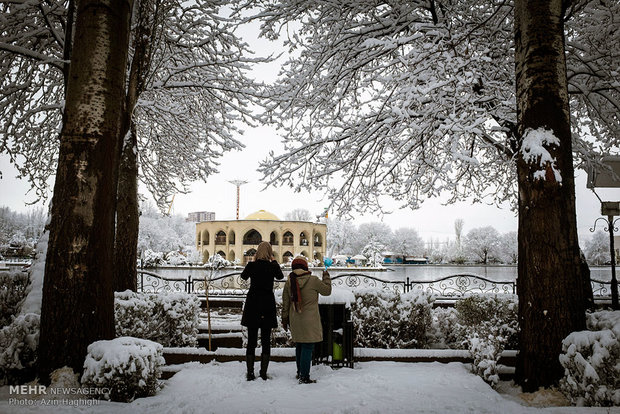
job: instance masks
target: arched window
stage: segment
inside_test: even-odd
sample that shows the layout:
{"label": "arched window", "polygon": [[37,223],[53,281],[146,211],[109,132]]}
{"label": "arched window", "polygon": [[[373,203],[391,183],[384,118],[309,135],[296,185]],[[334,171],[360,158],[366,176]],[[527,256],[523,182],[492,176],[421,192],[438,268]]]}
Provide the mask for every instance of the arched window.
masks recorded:
{"label": "arched window", "polygon": [[203,263],[207,263],[209,259],[209,252],[206,250],[204,250],[203,253]]}
{"label": "arched window", "polygon": [[282,261],[283,263],[287,263],[293,260],[293,255],[290,251],[286,251],[283,255],[282,257]]}
{"label": "arched window", "polygon": [[308,246],[309,244],[309,242],[305,232],[301,232],[300,235],[300,245],[303,246]]}
{"label": "arched window", "polygon": [[318,260],[322,262],[323,260],[322,254],[319,252],[314,252],[314,257],[312,257],[316,260]]}
{"label": "arched window", "polygon": [[303,251],[299,254],[302,256],[308,258],[309,256],[307,252],[305,251]]}
{"label": "arched window", "polygon": [[226,244],[226,234],[225,232],[220,230],[216,235],[215,238],[215,244],[217,245],[221,245]]}
{"label": "arched window", "polygon": [[257,245],[262,241],[262,237],[260,233],[256,230],[252,229],[246,233],[243,238],[243,244],[248,245]]}
{"label": "arched window", "polygon": [[293,245],[294,241],[293,242],[294,237],[292,233],[289,231],[288,231],[284,233],[282,237],[282,245]]}
{"label": "arched window", "polygon": [[228,241],[229,239],[229,244],[235,244],[235,232],[231,230],[229,234]]}
{"label": "arched window", "polygon": [[235,260],[235,253],[232,249],[229,253],[229,258],[228,260],[232,262]]}
{"label": "arched window", "polygon": [[254,257],[254,256],[256,253],[256,249],[251,248],[245,252],[244,253],[244,257],[243,264],[245,265],[249,262],[253,261]]}
{"label": "arched window", "polygon": [[274,231],[275,232],[271,232],[270,237],[270,243],[273,247],[274,246],[278,245],[278,240],[276,232]]}
{"label": "arched window", "polygon": [[197,245],[199,248],[202,244],[202,240],[201,236],[202,236],[201,232],[198,232],[197,237]]}
{"label": "arched window", "polygon": [[322,246],[322,237],[321,233],[315,233],[313,238],[314,244],[314,246]]}
{"label": "arched window", "polygon": [[225,252],[220,250],[220,251],[217,252],[217,254],[221,256],[224,259],[226,259],[226,254]]}
{"label": "arched window", "polygon": [[203,230],[205,231],[202,231],[202,245],[204,246],[209,244],[209,233],[207,230]]}

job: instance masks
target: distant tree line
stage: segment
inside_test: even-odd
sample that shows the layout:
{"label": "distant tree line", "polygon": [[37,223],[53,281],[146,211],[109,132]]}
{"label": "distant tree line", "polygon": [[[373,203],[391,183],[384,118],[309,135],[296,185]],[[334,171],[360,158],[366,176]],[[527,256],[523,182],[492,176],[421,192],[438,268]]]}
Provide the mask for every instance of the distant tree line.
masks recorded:
{"label": "distant tree line", "polygon": [[4,206],[0,208],[0,254],[5,257],[23,257],[28,256],[32,253],[34,246],[44,230],[47,216],[43,208],[34,208],[25,213],[12,211],[10,208]]}
{"label": "distant tree line", "polygon": [[[351,221],[331,219],[327,223],[327,254],[332,256],[340,254],[352,256],[358,254],[364,255],[370,259],[373,254],[383,254],[388,252],[397,257],[427,257],[431,263],[451,263],[455,264],[474,263],[493,263],[516,264],[518,259],[517,231],[501,233],[492,226],[474,228],[463,235],[463,219],[455,219],[455,238],[448,238],[444,240],[437,238],[423,239],[414,228],[404,227],[393,230],[385,223],[375,222],[361,224],[357,226]],[[605,232],[597,232],[590,238],[582,242],[582,249],[590,265],[603,265],[610,261],[609,238]]]}
{"label": "distant tree line", "polygon": [[[398,257],[427,257],[432,263],[448,263],[461,264],[469,262],[484,263],[500,263],[513,264],[517,262],[517,235],[515,231],[500,233],[492,226],[475,228],[463,235],[463,219],[455,219],[455,237],[442,240],[438,238],[423,239],[414,228],[404,227],[393,230],[386,224],[378,222],[365,223],[357,226],[352,221],[328,219],[327,245],[328,255],[342,254],[347,255],[363,254],[369,258],[389,252]],[[195,223],[187,222],[182,215],[165,216],[157,207],[145,201],[141,206],[138,245],[139,256],[148,250],[165,253],[178,252],[190,257],[194,249]],[[0,254],[6,257],[15,256],[28,256],[44,230],[47,214],[43,208],[34,208],[26,212],[16,212],[4,206],[0,208]],[[603,265],[608,263],[610,258],[608,233],[599,231],[581,244],[589,265]],[[312,221],[315,217],[306,209],[297,209],[285,214],[286,219]]]}

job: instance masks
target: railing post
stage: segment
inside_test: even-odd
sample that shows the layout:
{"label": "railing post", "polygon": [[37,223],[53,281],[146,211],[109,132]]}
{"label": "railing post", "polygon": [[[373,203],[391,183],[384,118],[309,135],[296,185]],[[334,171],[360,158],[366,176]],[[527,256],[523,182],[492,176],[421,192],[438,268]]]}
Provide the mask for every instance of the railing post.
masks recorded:
{"label": "railing post", "polygon": [[406,283],[404,291],[406,291],[403,293],[408,293],[410,289],[410,285],[409,276],[407,276],[406,281]]}
{"label": "railing post", "polygon": [[188,293],[192,293],[193,289],[192,288],[192,277],[190,273],[186,282],[186,292]]}

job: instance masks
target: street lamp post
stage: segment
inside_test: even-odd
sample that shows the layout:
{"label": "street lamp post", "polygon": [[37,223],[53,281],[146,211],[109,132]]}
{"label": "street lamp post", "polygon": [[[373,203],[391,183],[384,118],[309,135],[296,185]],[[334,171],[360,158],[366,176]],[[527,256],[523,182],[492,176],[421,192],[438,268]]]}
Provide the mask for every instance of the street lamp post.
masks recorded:
{"label": "street lamp post", "polygon": [[609,232],[610,238],[611,282],[612,309],[616,310],[620,309],[618,301],[618,284],[615,271],[616,264],[614,240],[615,223],[614,216],[620,216],[620,202],[616,201],[602,201],[598,194],[596,193],[595,188],[620,188],[620,156],[609,156],[601,158],[601,163],[598,167],[592,166],[588,171],[588,176],[587,187],[591,189],[601,203],[601,215],[608,217],[595,220],[595,228],[597,220],[602,220],[606,221],[607,228],[605,230]]}
{"label": "street lamp post", "polygon": [[618,295],[618,284],[616,274],[616,264],[615,249],[614,232],[618,230],[616,227],[616,223],[619,219],[614,220],[614,216],[620,215],[620,202],[602,202],[602,206],[601,210],[602,214],[607,216],[607,218],[601,217],[595,220],[594,227],[590,229],[595,232],[596,224],[600,219],[604,221],[606,226],[603,231],[609,231],[610,243],[611,278],[611,288],[612,308],[616,310],[620,309]]}

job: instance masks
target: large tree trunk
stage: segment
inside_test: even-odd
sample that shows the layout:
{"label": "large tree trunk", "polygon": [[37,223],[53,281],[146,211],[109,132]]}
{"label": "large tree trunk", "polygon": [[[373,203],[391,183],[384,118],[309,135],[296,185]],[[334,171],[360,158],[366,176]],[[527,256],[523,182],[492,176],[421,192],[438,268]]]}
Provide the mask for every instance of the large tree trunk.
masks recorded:
{"label": "large tree trunk", "polygon": [[131,123],[130,130],[124,140],[119,173],[116,219],[115,259],[115,272],[114,291],[120,291],[128,290],[137,291],[137,250],[139,226],[138,183],[137,142],[135,125]]}
{"label": "large tree trunk", "polygon": [[522,140],[533,130],[544,128],[551,131],[558,141],[554,145],[552,137],[543,146],[555,160],[555,164],[548,162],[541,164],[541,157],[528,158],[523,141],[517,158],[519,225],[519,254],[517,287],[519,298],[520,346],[516,373],[517,381],[527,393],[556,383],[564,373],[557,357],[561,351],[561,342],[570,332],[585,329],[585,314],[576,223],[574,176],[564,46],[562,0],[515,0],[515,12],[516,84],[519,134]]}
{"label": "large tree trunk", "polygon": [[136,26],[133,38],[133,44],[134,54],[132,58],[126,97],[126,101],[121,133],[124,140],[121,156],[121,162],[119,176],[117,206],[117,226],[114,258],[115,266],[115,272],[114,291],[122,291],[128,289],[137,290],[137,249],[139,229],[138,180],[137,133],[133,115],[134,110],[140,95],[145,90],[145,80],[148,74],[151,61],[158,21],[165,12],[158,7],[158,1],[150,0],[138,0],[136,7]]}
{"label": "large tree trunk", "polygon": [[66,365],[81,373],[88,345],[95,340],[114,338],[113,293],[112,289],[114,233],[114,211],[120,123],[124,96],[131,0],[78,0],[73,50],[66,95],[65,120],[62,131],[56,180],[52,202],[52,213],[44,279],[38,364],[39,376],[45,383],[52,371]]}

